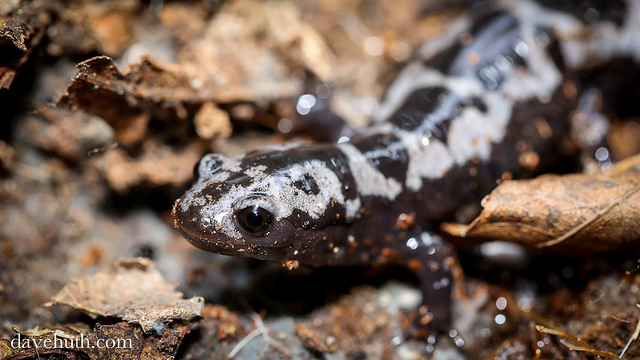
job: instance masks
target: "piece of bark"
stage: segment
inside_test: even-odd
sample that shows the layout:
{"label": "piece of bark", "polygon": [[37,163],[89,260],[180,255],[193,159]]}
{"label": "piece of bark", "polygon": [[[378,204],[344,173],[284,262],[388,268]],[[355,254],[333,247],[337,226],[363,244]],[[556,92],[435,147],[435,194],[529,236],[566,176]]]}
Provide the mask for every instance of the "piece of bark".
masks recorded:
{"label": "piece of bark", "polygon": [[[483,211],[470,225],[454,235],[491,240],[502,240],[519,243],[534,248],[550,248],[582,252],[606,252],[640,247],[640,172],[627,172],[622,174],[613,175],[609,174],[574,174],[561,176],[549,175],[530,180],[507,181],[502,183],[482,201]],[[455,226],[445,225],[442,229],[451,234],[457,231]]]}
{"label": "piece of bark", "polygon": [[140,258],[120,260],[112,272],[99,273],[92,276],[75,279],[53,297],[53,303],[66,304],[82,311],[93,317],[98,316],[114,316],[132,323],[138,323],[145,333],[155,329],[159,334],[167,323],[177,320],[188,321],[200,315],[204,307],[204,300],[200,297],[195,297],[188,299],[182,299],[183,294],[175,290],[178,285],[166,283],[161,275],[149,259]]}

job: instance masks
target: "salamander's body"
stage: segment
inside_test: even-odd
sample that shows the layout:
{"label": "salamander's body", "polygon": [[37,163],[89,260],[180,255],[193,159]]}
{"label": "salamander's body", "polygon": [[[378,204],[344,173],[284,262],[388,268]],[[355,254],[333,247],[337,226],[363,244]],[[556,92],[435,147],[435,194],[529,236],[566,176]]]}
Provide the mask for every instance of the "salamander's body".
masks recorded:
{"label": "salamander's body", "polygon": [[[573,76],[586,66],[627,54],[628,48],[610,43],[606,54],[592,44],[621,37],[633,24],[603,21],[599,26],[615,30],[614,36],[605,31],[573,39],[572,31],[591,29],[577,18],[527,2],[512,2],[484,16],[462,17],[442,39],[424,45],[419,59],[408,65],[388,91],[368,130],[339,143],[293,144],[260,149],[234,159],[212,154],[205,156],[198,166],[196,183],[176,204],[174,210],[176,227],[197,247],[213,252],[277,261],[295,266],[299,263],[316,266],[379,263],[405,263],[421,275],[425,306],[420,313],[419,323],[436,330],[447,329],[450,321],[450,248],[429,231],[438,222],[451,216],[461,205],[477,200],[491,190],[503,175],[520,176],[533,173],[556,153],[560,143],[570,132],[569,114],[576,106],[578,85]],[[596,143],[601,140],[597,134],[589,141]]]}

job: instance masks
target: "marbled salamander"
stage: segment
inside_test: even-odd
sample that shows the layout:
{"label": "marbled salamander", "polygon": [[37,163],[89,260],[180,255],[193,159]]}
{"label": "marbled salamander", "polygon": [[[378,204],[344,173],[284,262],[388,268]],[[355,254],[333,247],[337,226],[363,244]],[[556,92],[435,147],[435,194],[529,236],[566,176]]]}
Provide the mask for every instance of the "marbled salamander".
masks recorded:
{"label": "marbled salamander", "polygon": [[[637,1],[626,3],[614,1],[594,10],[601,18],[590,22],[560,10],[546,8],[535,2],[513,0],[499,3],[492,11],[480,16],[461,16],[441,38],[424,44],[417,59],[405,68],[390,88],[367,130],[339,143],[291,144],[260,149],[233,159],[214,154],[206,155],[197,166],[197,182],[174,205],[175,225],[193,245],[208,251],[282,262],[294,267],[299,263],[315,266],[402,263],[420,274],[424,305],[420,310],[418,323],[436,331],[447,330],[451,321],[450,298],[452,249],[430,231],[438,222],[449,217],[463,204],[476,201],[490,191],[503,174],[518,176],[534,172],[555,154],[561,143],[571,131],[570,112],[576,107],[581,86],[578,76],[584,69],[602,64],[616,57],[640,58],[639,6]],[[587,139],[591,144],[600,141],[602,134],[597,132]],[[619,7],[629,15],[612,20]]]}

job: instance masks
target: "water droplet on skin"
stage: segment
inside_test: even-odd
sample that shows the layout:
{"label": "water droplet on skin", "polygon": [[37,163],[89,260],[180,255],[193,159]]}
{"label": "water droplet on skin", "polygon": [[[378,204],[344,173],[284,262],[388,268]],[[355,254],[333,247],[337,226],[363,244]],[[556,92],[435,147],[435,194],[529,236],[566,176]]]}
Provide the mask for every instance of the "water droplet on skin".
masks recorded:
{"label": "water droplet on skin", "polygon": [[413,250],[417,249],[418,245],[419,245],[418,241],[414,238],[407,239],[406,246]]}
{"label": "water droplet on skin", "polygon": [[607,148],[603,147],[601,147],[597,149],[595,153],[595,156],[597,160],[603,162],[609,159],[609,152]]}
{"label": "water droplet on skin", "polygon": [[540,46],[545,47],[550,43],[550,38],[548,34],[544,32],[540,32],[536,37],[536,41]]}
{"label": "water droplet on skin", "polygon": [[450,280],[447,278],[442,278],[442,279],[433,283],[433,287],[435,290],[439,290],[446,287],[450,284]]}
{"label": "water droplet on skin", "polygon": [[393,346],[397,346],[401,344],[402,342],[402,340],[400,336],[396,336],[391,339],[391,343]]}
{"label": "water droplet on skin", "polygon": [[310,94],[304,94],[298,98],[298,101],[296,107],[297,112],[302,115],[306,115],[310,113],[311,109],[316,103],[316,97]]}
{"label": "water droplet on skin", "polygon": [[585,12],[584,16],[586,21],[589,23],[594,23],[598,21],[599,19],[599,13],[596,9],[592,8],[588,8]]}
{"label": "water droplet on skin", "polygon": [[478,74],[483,81],[487,89],[494,90],[498,88],[499,82],[500,74],[496,68],[492,66],[486,66],[481,69]]}
{"label": "water droplet on skin", "polygon": [[421,239],[424,245],[428,246],[432,246],[435,242],[434,238],[429,234],[427,233],[423,233],[421,237]]}
{"label": "water droplet on skin", "polygon": [[321,84],[316,87],[316,93],[318,97],[324,99],[329,98],[329,97],[331,94],[331,89],[328,85],[324,84]]}
{"label": "water droplet on skin", "polygon": [[525,57],[527,54],[529,49],[527,44],[522,41],[520,41],[515,45],[514,49],[517,54],[522,57]]}
{"label": "water droplet on skin", "polygon": [[278,122],[277,127],[280,132],[284,134],[288,134],[292,130],[293,126],[293,122],[289,119],[287,118],[283,118]]}
{"label": "water droplet on skin", "polygon": [[500,56],[496,59],[495,64],[498,69],[503,72],[506,72],[510,70],[512,66],[512,62],[507,57],[503,56]]}
{"label": "water droplet on skin", "polygon": [[454,343],[458,348],[462,348],[464,345],[464,340],[459,336],[458,336],[454,338]]}

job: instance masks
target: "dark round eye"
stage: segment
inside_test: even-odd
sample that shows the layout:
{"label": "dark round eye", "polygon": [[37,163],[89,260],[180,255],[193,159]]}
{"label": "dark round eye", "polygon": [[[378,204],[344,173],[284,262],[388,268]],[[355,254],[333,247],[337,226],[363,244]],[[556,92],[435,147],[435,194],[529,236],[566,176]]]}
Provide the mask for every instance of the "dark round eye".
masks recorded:
{"label": "dark round eye", "polygon": [[273,219],[272,214],[267,210],[256,205],[241,209],[236,214],[238,222],[243,229],[252,234],[264,234],[269,228]]}

